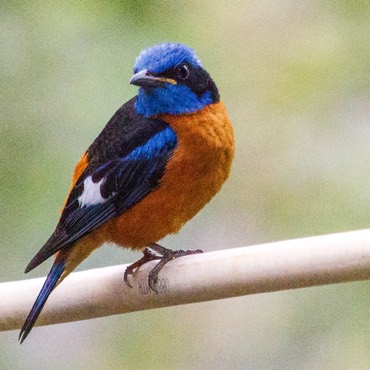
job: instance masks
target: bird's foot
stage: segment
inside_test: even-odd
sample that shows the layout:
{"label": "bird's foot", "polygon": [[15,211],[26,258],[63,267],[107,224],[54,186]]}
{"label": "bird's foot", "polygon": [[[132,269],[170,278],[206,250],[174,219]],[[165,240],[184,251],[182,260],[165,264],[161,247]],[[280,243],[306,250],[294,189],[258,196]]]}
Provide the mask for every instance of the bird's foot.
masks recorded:
{"label": "bird's foot", "polygon": [[161,256],[156,255],[147,248],[145,248],[143,252],[143,257],[137,261],[127,267],[124,274],[124,280],[127,286],[132,287],[128,280],[128,275],[132,275],[136,269],[137,269],[147,262],[158,259],[161,259]]}
{"label": "bird's foot", "polygon": [[[199,249],[197,250],[171,250],[163,247],[157,244],[153,244],[144,250],[144,256],[139,260],[127,267],[124,276],[124,280],[129,287],[131,287],[128,281],[128,275],[132,275],[135,270],[144,264],[149,261],[158,259],[160,260],[156,266],[151,270],[148,276],[148,284],[151,290],[158,292],[156,286],[158,279],[158,275],[162,268],[170,261],[179,257],[201,253],[203,253],[203,251]],[[156,254],[150,251],[150,249],[156,252]]]}
{"label": "bird's foot", "polygon": [[149,247],[156,252],[161,255],[160,260],[156,266],[151,270],[148,276],[148,285],[153,291],[158,292],[157,287],[156,289],[156,284],[158,280],[158,275],[162,268],[170,261],[179,257],[195,254],[202,253],[204,252],[200,249],[196,250],[171,250],[163,247],[157,244],[154,244]]}

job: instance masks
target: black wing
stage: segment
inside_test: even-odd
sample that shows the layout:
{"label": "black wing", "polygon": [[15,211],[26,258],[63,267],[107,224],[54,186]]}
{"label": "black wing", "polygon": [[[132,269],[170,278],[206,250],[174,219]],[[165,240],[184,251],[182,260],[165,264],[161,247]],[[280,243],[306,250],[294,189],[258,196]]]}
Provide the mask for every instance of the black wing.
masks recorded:
{"label": "black wing", "polygon": [[59,222],[54,233],[27,266],[26,273],[34,268],[62,248],[67,246],[98,227],[111,218],[121,214],[145,197],[149,193],[157,188],[165,170],[166,164],[177,144],[177,138],[175,133],[169,125],[162,121],[153,119],[147,119],[135,112],[134,105],[135,100],[132,99],[118,110],[98,137],[87,151],[88,161],[88,166],[77,181],[69,196]]}

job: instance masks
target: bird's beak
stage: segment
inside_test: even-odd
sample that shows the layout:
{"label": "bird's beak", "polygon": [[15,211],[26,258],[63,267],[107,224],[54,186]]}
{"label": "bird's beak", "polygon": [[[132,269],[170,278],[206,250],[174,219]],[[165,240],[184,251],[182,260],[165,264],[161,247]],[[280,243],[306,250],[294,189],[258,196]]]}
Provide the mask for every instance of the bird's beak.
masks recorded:
{"label": "bird's beak", "polygon": [[148,70],[144,69],[144,70],[140,71],[133,76],[130,81],[130,85],[131,84],[144,87],[157,87],[162,86],[166,83],[169,83],[175,85],[178,83],[173,79],[162,77],[153,76]]}

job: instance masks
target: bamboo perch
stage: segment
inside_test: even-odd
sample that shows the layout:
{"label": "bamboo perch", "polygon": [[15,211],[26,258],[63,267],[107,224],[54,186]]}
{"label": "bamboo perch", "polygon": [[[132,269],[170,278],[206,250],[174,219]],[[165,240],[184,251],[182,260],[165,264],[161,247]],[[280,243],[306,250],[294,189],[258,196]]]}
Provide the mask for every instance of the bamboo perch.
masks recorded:
{"label": "bamboo perch", "polygon": [[[171,306],[251,294],[370,279],[370,229],[284,241],[182,257],[168,263],[159,274],[158,293],[151,291],[147,284],[147,275],[157,262],[153,261],[146,264],[130,278],[133,288],[127,287],[123,281],[124,265],[90,270],[71,274],[52,294],[38,320],[36,325],[46,325],[87,319],[160,307]],[[44,277],[30,280],[0,283],[0,331],[19,329],[22,325],[44,281]]]}

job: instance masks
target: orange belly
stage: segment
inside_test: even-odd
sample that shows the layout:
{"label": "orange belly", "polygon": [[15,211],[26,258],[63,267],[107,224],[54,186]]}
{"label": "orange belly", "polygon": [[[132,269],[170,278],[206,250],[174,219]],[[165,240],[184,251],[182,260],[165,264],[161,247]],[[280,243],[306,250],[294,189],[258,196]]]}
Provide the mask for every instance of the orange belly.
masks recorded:
{"label": "orange belly", "polygon": [[112,219],[97,230],[101,237],[122,246],[140,249],[163,238],[168,234],[175,233],[189,220],[197,214],[211,199],[219,190],[229,175],[231,164],[234,154],[234,143],[232,127],[223,103],[219,102],[208,106],[199,112],[182,116],[168,115],[162,115],[157,117],[169,123],[176,133],[178,140],[178,145],[168,163],[159,187],[130,209],[120,216]]}

